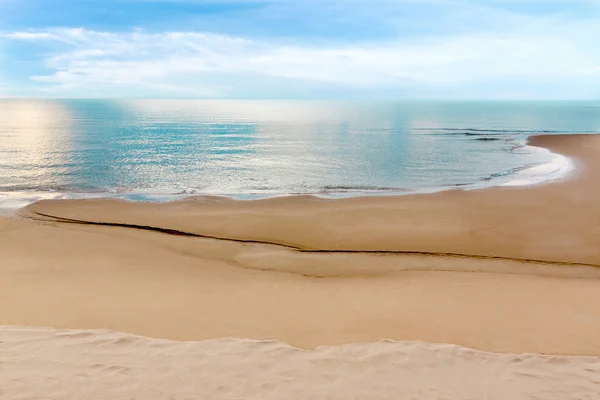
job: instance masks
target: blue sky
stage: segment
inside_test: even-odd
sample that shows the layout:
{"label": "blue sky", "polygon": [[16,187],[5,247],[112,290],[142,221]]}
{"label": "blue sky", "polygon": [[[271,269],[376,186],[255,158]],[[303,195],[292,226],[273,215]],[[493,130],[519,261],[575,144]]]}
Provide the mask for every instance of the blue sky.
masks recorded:
{"label": "blue sky", "polygon": [[166,0],[0,0],[0,97],[159,97],[198,98],[383,98],[414,99],[600,99],[600,0]]}

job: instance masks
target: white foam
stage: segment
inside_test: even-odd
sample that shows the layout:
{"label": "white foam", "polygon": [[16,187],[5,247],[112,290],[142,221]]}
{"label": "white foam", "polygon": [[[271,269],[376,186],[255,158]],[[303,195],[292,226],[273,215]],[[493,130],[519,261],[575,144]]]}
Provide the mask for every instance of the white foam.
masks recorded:
{"label": "white foam", "polygon": [[68,195],[61,193],[54,192],[22,191],[17,192],[0,192],[0,215],[13,215],[17,210],[37,201],[47,199],[54,199],[67,198]]}
{"label": "white foam", "polygon": [[519,171],[510,176],[511,180],[501,183],[500,186],[525,186],[538,184],[563,179],[575,170],[574,164],[571,159],[563,155],[551,153],[549,149],[531,146],[527,146],[528,150],[535,152],[543,152],[551,154],[553,157],[551,161],[547,163],[539,165]]}
{"label": "white foam", "polygon": [[0,216],[14,216],[16,211],[28,205],[41,200],[74,199],[92,199],[109,198],[122,199],[137,202],[164,202],[178,200],[193,194],[179,191],[173,193],[165,192],[152,192],[145,190],[140,191],[124,192],[109,192],[77,193],[66,193],[46,191],[30,191],[0,192]]}

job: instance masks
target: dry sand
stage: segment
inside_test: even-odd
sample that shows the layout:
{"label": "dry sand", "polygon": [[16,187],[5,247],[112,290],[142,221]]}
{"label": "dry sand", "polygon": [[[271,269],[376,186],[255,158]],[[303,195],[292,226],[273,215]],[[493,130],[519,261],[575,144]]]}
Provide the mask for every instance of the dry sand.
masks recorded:
{"label": "dry sand", "polygon": [[[42,201],[21,210],[22,220],[0,218],[0,325],[47,326],[65,329],[109,329],[165,339],[205,341],[184,343],[134,337],[112,332],[42,330],[6,327],[0,330],[0,398],[162,399],[171,398],[306,398],[597,399],[600,395],[600,189],[600,135],[536,136],[531,143],[571,157],[578,166],[577,174],[565,181],[526,188],[503,188],[409,196],[326,200],[303,196],[246,202],[215,198],[193,198],[169,204],[139,204],[110,200]],[[301,351],[280,343],[220,338],[276,339],[310,351]],[[547,353],[566,357],[525,356],[485,353]],[[369,343],[384,339],[445,343],[449,345],[402,342]]]}
{"label": "dry sand", "polygon": [[349,400],[360,399],[428,400],[432,399],[489,400],[551,399],[570,400],[597,399],[600,382],[600,361],[598,357],[574,357],[498,354],[486,353],[453,345],[412,342],[385,342],[336,346],[323,346],[311,351],[300,350],[278,341],[258,341],[239,339],[217,339],[198,342],[176,342],[138,337],[121,333],[102,331],[61,331],[15,328],[0,329],[0,339],[6,348],[2,355],[8,361],[0,376],[2,386],[1,399],[68,399],[79,400],[246,399],[269,400],[306,399],[312,400],[329,399]]}

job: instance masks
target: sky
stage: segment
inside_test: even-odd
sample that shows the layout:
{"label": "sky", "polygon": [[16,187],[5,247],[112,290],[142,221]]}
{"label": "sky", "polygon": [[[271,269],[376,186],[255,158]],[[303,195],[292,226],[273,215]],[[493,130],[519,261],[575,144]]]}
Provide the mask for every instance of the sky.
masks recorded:
{"label": "sky", "polygon": [[575,100],[600,99],[600,0],[0,0],[0,97],[113,98],[143,97],[164,98],[283,98],[529,100]]}

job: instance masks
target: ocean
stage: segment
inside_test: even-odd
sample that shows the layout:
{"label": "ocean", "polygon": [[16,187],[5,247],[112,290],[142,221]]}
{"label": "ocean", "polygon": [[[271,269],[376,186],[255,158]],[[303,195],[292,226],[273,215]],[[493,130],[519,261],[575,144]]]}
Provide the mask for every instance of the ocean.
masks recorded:
{"label": "ocean", "polygon": [[0,208],[15,208],[41,198],[74,197],[123,197],[131,200],[162,201],[193,194],[225,195],[244,199],[287,194],[315,194],[323,196],[341,196],[393,194],[435,191],[452,188],[476,189],[490,186],[532,184],[561,177],[572,168],[569,160],[545,150],[524,145],[529,135],[600,132],[600,102],[449,102],[417,101],[165,100],[60,100],[0,99]]}

